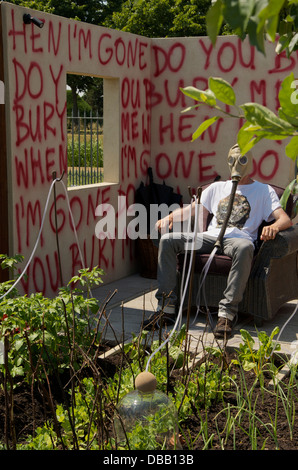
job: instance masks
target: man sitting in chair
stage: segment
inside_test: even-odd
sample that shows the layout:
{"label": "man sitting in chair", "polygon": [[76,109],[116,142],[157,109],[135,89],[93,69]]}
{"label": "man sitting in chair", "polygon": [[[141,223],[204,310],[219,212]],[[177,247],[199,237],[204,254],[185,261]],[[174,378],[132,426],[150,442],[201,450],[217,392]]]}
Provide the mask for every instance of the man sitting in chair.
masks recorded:
{"label": "man sitting in chair", "polygon": [[[236,143],[230,150],[228,156],[228,163],[231,174],[231,180],[214,182],[202,192],[201,201],[203,208],[214,215],[206,232],[198,233],[195,238],[194,249],[201,253],[210,254],[214,248],[224,222],[233,183],[238,180],[231,213],[224,232],[221,244],[222,253],[232,258],[232,265],[228,276],[227,285],[218,306],[218,319],[214,332],[215,338],[228,338],[231,334],[237,316],[238,306],[241,301],[250,274],[252,261],[259,227],[263,220],[274,223],[264,227],[261,234],[261,240],[265,241],[274,239],[277,233],[288,228],[292,225],[291,220],[281,207],[277,194],[269,185],[252,180],[249,175],[252,169],[252,156],[250,152],[242,156],[239,147]],[[187,239],[187,233],[168,232],[173,228],[173,223],[185,220],[195,211],[195,202],[189,205],[178,209],[157,222],[156,227],[161,235],[159,246],[157,275],[158,289],[156,295],[158,305],[156,313],[148,320],[144,322],[144,328],[148,329],[157,324],[156,319],[162,317],[165,323],[175,320],[177,309],[177,297],[175,292],[176,282],[176,257],[178,253],[184,252]]]}

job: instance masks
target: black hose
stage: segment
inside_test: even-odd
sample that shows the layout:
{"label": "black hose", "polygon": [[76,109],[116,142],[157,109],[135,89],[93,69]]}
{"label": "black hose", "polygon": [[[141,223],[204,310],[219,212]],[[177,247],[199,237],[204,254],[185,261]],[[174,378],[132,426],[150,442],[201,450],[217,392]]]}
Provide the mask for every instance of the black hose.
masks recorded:
{"label": "black hose", "polygon": [[238,183],[238,179],[233,179],[232,182],[232,190],[230,195],[229,202],[226,215],[219,234],[216,241],[214,246],[219,249],[221,250],[222,248],[222,243],[223,239],[229,219],[232,211],[234,199]]}

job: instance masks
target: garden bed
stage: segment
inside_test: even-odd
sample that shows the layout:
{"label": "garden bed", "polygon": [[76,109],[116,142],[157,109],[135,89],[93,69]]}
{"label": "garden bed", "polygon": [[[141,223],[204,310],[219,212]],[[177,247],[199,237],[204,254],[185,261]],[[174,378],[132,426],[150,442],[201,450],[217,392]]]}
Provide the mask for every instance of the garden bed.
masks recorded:
{"label": "garden bed", "polygon": [[[225,351],[225,357],[226,365],[229,369],[229,375],[234,378],[222,398],[212,400],[209,406],[203,406],[199,409],[191,403],[192,411],[187,418],[180,422],[180,439],[183,450],[199,450],[206,449],[221,450],[248,450],[257,449],[276,450],[298,450],[298,423],[295,417],[298,411],[298,392],[296,379],[291,384],[289,374],[278,385],[279,390],[272,385],[272,373],[264,372],[260,383],[256,378],[254,370],[245,371],[238,365],[231,365],[232,361],[237,358],[237,352],[231,351]],[[19,448],[26,447],[26,437],[32,435],[38,427],[43,427],[46,421],[53,421],[52,410],[42,391],[34,386],[34,392],[29,384],[23,383],[15,389],[13,394],[14,410],[14,428]],[[105,379],[113,378],[120,367],[124,366],[121,349],[103,359],[99,359],[97,365]],[[57,381],[54,376],[50,378],[52,399],[54,404],[63,403],[64,387],[69,381],[69,372],[65,372]],[[112,423],[114,407],[111,403],[110,409],[106,409],[106,423],[104,424],[105,442],[101,444],[103,449],[110,448],[107,444],[110,438],[114,441],[114,435]],[[182,369],[174,370],[169,380],[169,391],[175,395],[174,387],[177,382],[185,380],[182,375]],[[3,390],[0,390],[0,421],[4,425],[7,420],[7,412]],[[7,443],[5,425],[0,428],[0,440],[3,444]],[[284,400],[289,393],[292,401],[291,410],[289,403]],[[210,364],[218,363],[219,359],[208,357]],[[278,361],[278,367],[282,366],[284,358]],[[53,448],[62,449],[61,445],[57,443]],[[84,375],[92,374],[90,370],[85,371]],[[10,437],[8,446],[12,446],[12,441]],[[235,389],[241,386],[241,393]],[[72,445],[67,449],[76,448]],[[284,394],[282,398],[282,389]]]}
{"label": "garden bed", "polygon": [[[235,384],[245,383],[243,409],[237,401],[235,393],[235,389],[226,394],[222,402],[214,402],[207,411],[203,410],[199,416],[195,414],[187,419],[183,427],[195,442],[192,449],[199,450],[204,448],[216,450],[222,449],[227,450],[298,450],[298,422],[296,418],[298,410],[298,396],[297,381],[292,394],[293,404],[291,419],[285,407],[291,403],[284,406],[282,400],[272,386],[270,374],[264,376],[264,384],[255,385],[256,377],[254,371],[244,371],[235,366],[232,371],[236,374]],[[283,380],[279,382],[279,386],[287,393],[289,385],[289,376],[285,376]],[[200,432],[202,422],[206,423],[206,437]],[[248,392],[252,395],[245,401]],[[236,418],[241,415],[241,420]],[[292,419],[292,424],[288,423]]]}
{"label": "garden bed", "polygon": [[[99,307],[98,302],[77,289],[73,291],[72,284],[80,282],[84,286],[88,282],[98,285],[102,271],[95,268],[90,272],[84,269],[53,299],[48,299],[37,293],[29,297],[20,297],[14,292],[0,303],[0,339],[4,345],[3,362],[0,366],[0,449],[27,450],[167,450],[162,439],[154,439],[156,429],[163,433],[170,429],[167,422],[160,428],[160,409],[149,422],[137,423],[126,436],[126,442],[120,442],[114,430],[114,419],[118,412],[117,407],[121,399],[134,389],[136,375],[148,368],[157,378],[158,390],[169,396],[175,405],[181,445],[183,450],[252,450],[269,449],[298,450],[298,426],[296,417],[298,410],[297,365],[291,364],[288,373],[281,381],[278,374],[287,364],[287,358],[279,356],[274,337],[279,332],[276,327],[269,337],[263,332],[258,332],[258,344],[256,349],[253,339],[246,330],[240,330],[242,341],[237,350],[230,350],[223,344],[205,345],[204,333],[197,341],[197,352],[184,326],[171,337],[171,342],[165,342],[167,331],[157,339],[149,332],[142,331],[127,344],[120,344],[113,351],[103,339],[106,326],[112,328],[106,315],[107,300]],[[137,429],[142,429],[142,438]]]}

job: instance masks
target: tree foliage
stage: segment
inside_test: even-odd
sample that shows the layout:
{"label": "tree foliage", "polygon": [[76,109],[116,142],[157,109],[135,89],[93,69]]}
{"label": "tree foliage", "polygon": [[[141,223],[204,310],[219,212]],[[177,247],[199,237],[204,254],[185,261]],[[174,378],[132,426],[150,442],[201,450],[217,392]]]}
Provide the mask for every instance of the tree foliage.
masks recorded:
{"label": "tree foliage", "polygon": [[10,3],[26,7],[32,9],[42,11],[64,17],[82,21],[92,24],[102,25],[105,19],[121,8],[123,0],[78,0],[74,2],[71,0],[9,0]]}
{"label": "tree foliage", "polygon": [[105,21],[105,25],[115,29],[121,30],[149,37],[164,37],[199,36],[206,35],[206,14],[211,4],[211,0],[128,0],[124,2],[120,11],[116,12]]}
{"label": "tree foliage", "polygon": [[[204,131],[220,118],[222,114],[232,117],[245,120],[244,124],[241,128],[238,134],[238,143],[243,153],[247,152],[258,142],[264,138],[275,140],[282,140],[291,137],[291,140],[286,147],[286,154],[295,161],[297,156],[298,144],[298,119],[296,111],[297,105],[293,104],[292,100],[293,90],[291,86],[294,80],[293,72],[283,80],[279,94],[280,107],[277,115],[264,106],[257,103],[245,103],[238,105],[236,101],[236,95],[231,85],[226,81],[221,78],[215,77],[210,77],[208,83],[209,86],[207,90],[200,90],[190,86],[180,90],[187,96],[199,103],[191,108],[187,108],[184,112],[188,111],[203,104],[210,106],[218,111],[217,115],[203,122],[193,134],[193,140],[197,139]],[[227,113],[225,105],[229,105],[231,109]]]}
{"label": "tree foliage", "polygon": [[289,56],[293,51],[298,50],[298,0],[215,0],[207,13],[207,27],[208,35],[214,45],[223,22],[227,22],[236,34],[243,38],[248,35],[250,43],[257,48],[260,52],[265,53],[265,37],[275,43],[277,33],[279,37],[276,53],[280,53],[282,50],[286,50]]}

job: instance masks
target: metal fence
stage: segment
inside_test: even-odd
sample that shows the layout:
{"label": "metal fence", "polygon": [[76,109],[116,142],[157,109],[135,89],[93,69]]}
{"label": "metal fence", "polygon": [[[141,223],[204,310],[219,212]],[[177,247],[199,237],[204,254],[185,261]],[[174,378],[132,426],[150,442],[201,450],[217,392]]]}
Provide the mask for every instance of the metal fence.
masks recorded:
{"label": "metal fence", "polygon": [[103,172],[103,118],[96,114],[94,117],[91,110],[88,114],[85,110],[83,114],[78,111],[77,116],[72,112],[71,116],[67,116],[67,131],[68,139],[67,146],[68,168],[68,186],[75,186],[98,183],[102,182],[104,177]]}

